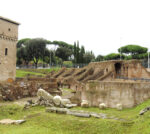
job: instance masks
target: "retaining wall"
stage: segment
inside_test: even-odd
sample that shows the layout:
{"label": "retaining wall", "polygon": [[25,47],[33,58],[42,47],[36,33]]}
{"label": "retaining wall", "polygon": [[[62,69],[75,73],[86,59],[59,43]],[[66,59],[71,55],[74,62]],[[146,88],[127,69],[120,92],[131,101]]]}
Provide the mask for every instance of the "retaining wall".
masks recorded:
{"label": "retaining wall", "polygon": [[88,100],[91,107],[92,106],[97,106],[101,103],[105,103],[108,107],[115,108],[116,106],[116,104],[120,103],[124,106],[123,107],[129,108],[137,105],[150,98],[150,83],[148,82],[130,82],[106,81],[89,81],[84,89],[83,89],[78,92],[81,92],[81,100]]}

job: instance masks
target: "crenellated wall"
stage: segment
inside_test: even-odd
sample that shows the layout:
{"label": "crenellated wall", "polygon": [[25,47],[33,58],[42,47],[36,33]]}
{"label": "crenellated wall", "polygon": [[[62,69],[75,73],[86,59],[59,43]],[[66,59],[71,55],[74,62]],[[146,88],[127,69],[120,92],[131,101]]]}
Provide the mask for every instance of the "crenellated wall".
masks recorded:
{"label": "crenellated wall", "polygon": [[9,79],[15,80],[16,72],[16,45],[18,37],[18,26],[19,24],[15,22],[5,18],[1,17],[0,18],[0,81],[5,81]]}

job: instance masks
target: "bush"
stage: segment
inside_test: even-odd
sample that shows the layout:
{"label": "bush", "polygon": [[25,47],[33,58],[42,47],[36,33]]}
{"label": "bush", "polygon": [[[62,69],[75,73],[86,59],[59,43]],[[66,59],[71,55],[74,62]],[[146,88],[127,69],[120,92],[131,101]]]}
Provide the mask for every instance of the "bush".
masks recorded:
{"label": "bush", "polygon": [[68,67],[73,67],[73,65],[72,61],[64,61],[63,64],[63,66],[67,67],[70,68]]}

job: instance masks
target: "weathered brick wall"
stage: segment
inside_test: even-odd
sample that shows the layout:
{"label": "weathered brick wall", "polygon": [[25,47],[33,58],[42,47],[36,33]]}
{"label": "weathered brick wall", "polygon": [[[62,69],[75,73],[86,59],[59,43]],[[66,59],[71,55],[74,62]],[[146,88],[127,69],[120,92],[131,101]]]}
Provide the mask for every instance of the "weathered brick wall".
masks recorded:
{"label": "weathered brick wall", "polygon": [[105,103],[108,107],[115,108],[116,106],[116,104],[120,104],[120,102],[123,106],[124,107],[132,107],[137,105],[150,98],[150,83],[148,82],[121,82],[115,81],[117,82],[107,81],[108,82],[104,81],[91,81],[86,84],[86,88],[78,92],[81,92],[81,100],[88,100],[91,106],[97,106],[101,103]]}
{"label": "weathered brick wall", "polygon": [[20,99],[20,98],[36,96],[37,92],[39,88],[42,88],[48,92],[53,95],[61,95],[61,92],[58,87],[57,80],[57,79],[39,78],[28,78],[30,79],[26,78],[28,79],[17,79],[15,82],[11,83],[1,83],[0,86],[0,93],[2,96],[1,98],[4,100],[11,100]]}

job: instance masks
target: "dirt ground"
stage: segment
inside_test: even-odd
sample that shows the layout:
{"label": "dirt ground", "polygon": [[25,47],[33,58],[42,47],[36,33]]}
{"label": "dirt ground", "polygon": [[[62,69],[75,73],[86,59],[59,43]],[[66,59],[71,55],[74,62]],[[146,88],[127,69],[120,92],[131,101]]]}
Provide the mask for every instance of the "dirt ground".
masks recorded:
{"label": "dirt ground", "polygon": [[26,97],[28,98],[23,98],[18,100],[12,101],[6,101],[0,102],[0,106],[5,105],[9,105],[16,104],[22,106],[24,106],[27,101],[27,100],[31,100],[31,98],[34,102],[37,98],[38,97]]}

